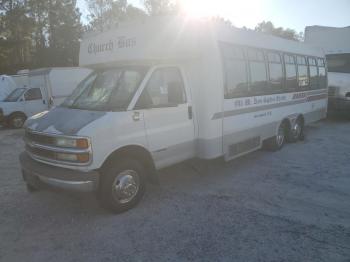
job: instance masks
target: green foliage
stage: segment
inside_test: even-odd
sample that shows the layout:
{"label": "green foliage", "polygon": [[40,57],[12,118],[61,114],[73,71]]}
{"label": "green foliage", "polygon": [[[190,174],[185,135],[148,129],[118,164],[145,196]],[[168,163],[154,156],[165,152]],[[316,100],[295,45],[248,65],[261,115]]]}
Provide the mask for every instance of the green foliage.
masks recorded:
{"label": "green foliage", "polygon": [[274,27],[273,23],[269,21],[267,22],[264,21],[260,23],[255,27],[255,31],[265,33],[265,34],[269,34],[283,38],[295,41],[302,41],[303,39],[303,34],[302,32],[298,33],[295,30],[287,28],[287,29],[281,28],[283,27],[277,27],[279,28]]}
{"label": "green foliage", "polygon": [[0,73],[15,73],[18,69],[43,67],[48,66],[66,66],[77,65],[78,58],[79,42],[82,31],[82,26],[80,22],[80,13],[76,7],[76,0],[1,0],[0,6]]}
{"label": "green foliage", "polygon": [[123,21],[142,18],[145,18],[147,15],[144,11],[129,4],[128,4],[126,0],[87,0],[88,7],[90,12],[90,19],[91,19],[90,23],[87,27],[87,30],[96,30],[101,31],[104,29],[112,27],[116,24]]}
{"label": "green foliage", "polygon": [[179,13],[181,8],[180,3],[179,1],[173,0],[144,0],[143,2],[148,14],[151,16],[166,15]]}

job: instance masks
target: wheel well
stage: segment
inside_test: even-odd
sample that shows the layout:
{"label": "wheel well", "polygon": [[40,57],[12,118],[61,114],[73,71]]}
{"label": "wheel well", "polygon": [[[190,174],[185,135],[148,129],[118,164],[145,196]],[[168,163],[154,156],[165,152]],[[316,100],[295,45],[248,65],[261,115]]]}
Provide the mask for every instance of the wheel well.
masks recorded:
{"label": "wheel well", "polygon": [[8,119],[10,119],[14,116],[19,115],[23,116],[26,120],[27,118],[27,116],[25,115],[26,114],[20,111],[17,111],[12,113],[8,116]]}
{"label": "wheel well", "polygon": [[110,154],[104,162],[101,168],[103,170],[107,165],[116,160],[122,158],[131,158],[140,161],[146,169],[147,177],[149,180],[154,181],[155,178],[156,180],[156,170],[153,159],[149,151],[142,147],[142,146],[135,145],[131,145],[129,146],[125,146],[121,148],[117,149],[117,150]]}

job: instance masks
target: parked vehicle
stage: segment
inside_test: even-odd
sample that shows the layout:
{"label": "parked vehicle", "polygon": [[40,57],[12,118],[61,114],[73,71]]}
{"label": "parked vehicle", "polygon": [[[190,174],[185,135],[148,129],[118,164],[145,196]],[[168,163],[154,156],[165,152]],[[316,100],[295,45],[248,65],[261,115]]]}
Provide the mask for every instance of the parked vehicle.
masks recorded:
{"label": "parked vehicle", "polygon": [[91,69],[79,68],[46,68],[29,71],[28,81],[29,87],[25,87],[17,88],[11,92],[3,102],[0,102],[0,121],[14,128],[18,128],[22,127],[26,119],[39,113],[48,110],[54,106],[59,104],[69,95],[70,95],[80,81],[86,77],[91,73]]}
{"label": "parked vehicle", "polygon": [[156,18],[147,22],[120,24],[116,30],[86,36],[81,43],[80,65],[95,69],[94,73],[82,81],[70,97],[60,106],[49,112],[28,120],[25,133],[26,151],[19,156],[24,178],[30,191],[37,190],[44,184],[70,189],[96,192],[101,205],[115,212],[128,210],[139,202],[146,188],[146,182],[156,180],[156,170],[191,158],[212,159],[221,157],[230,160],[265,146],[271,150],[280,150],[286,141],[295,142],[302,138],[304,125],[325,117],[327,109],[327,82],[324,55],[320,50],[304,44],[250,31],[237,29],[208,21],[190,21]]}
{"label": "parked vehicle", "polygon": [[27,69],[23,69],[25,70],[19,70],[16,75],[11,75],[12,78],[16,84],[18,88],[28,88],[29,84],[29,76],[28,78],[29,70]]}
{"label": "parked vehicle", "polygon": [[350,114],[350,39],[350,27],[339,28],[316,26],[311,26],[306,28],[305,33],[305,42],[317,46],[322,47],[326,55],[328,70],[329,102],[329,110],[331,111]]}
{"label": "parked vehicle", "polygon": [[15,82],[11,76],[5,75],[0,75],[0,102],[2,101],[17,87]]}

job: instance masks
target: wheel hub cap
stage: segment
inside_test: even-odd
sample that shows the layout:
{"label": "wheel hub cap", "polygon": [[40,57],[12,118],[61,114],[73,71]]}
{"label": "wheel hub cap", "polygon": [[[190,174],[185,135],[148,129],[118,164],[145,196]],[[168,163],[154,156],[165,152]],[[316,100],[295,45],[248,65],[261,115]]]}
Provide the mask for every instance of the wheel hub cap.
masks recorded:
{"label": "wheel hub cap", "polygon": [[20,118],[15,118],[13,121],[14,126],[17,127],[21,127],[23,124],[23,120]]}
{"label": "wheel hub cap", "polygon": [[125,170],[117,175],[114,181],[113,186],[113,194],[116,200],[121,203],[125,203],[129,202],[135,197],[138,192],[139,188],[139,178],[137,172],[133,170]]}

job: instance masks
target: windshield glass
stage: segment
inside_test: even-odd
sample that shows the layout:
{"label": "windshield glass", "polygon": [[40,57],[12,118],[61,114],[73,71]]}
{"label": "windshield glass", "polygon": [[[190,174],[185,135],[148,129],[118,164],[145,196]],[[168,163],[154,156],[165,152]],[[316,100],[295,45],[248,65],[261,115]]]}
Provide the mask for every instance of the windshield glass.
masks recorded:
{"label": "windshield glass", "polygon": [[121,68],[115,68],[96,71],[83,80],[68,98],[63,103],[61,106],[66,107],[79,109],[103,111],[121,111],[126,109],[140,84],[146,74],[147,68],[143,67],[125,67]]}
{"label": "windshield glass", "polygon": [[18,88],[14,90],[7,96],[7,98],[3,101],[8,102],[16,102],[26,89],[24,88]]}
{"label": "windshield glass", "polygon": [[350,73],[350,54],[336,54],[332,55],[328,55],[326,56],[328,69],[329,72],[348,73]]}

